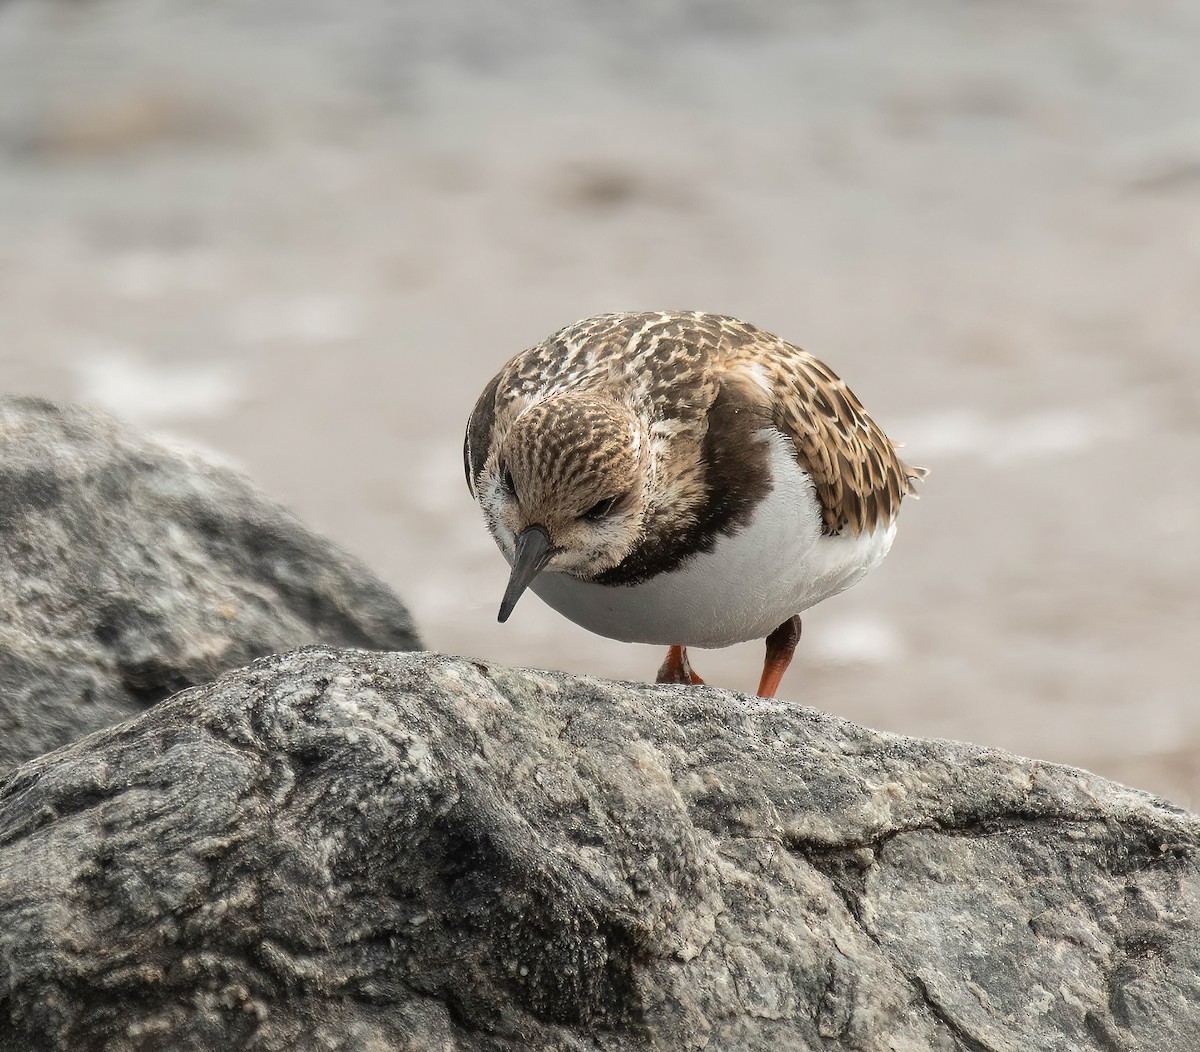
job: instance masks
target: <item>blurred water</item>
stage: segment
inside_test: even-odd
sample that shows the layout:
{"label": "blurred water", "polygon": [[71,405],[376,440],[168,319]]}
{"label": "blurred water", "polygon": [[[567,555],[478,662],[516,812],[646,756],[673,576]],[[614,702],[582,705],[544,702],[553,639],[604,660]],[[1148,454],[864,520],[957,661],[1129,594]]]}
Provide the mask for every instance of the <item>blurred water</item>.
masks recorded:
{"label": "blurred water", "polygon": [[[383,3],[10,0],[0,8],[0,363],[6,388],[95,401],[226,455],[397,585],[434,648],[619,677],[650,678],[661,654],[591,637],[527,598],[505,627],[493,620],[506,573],[462,484],[461,429],[480,388],[506,357],[574,318],[609,309],[697,307],[741,315],[817,352],[846,378],[911,460],[935,469],[920,502],[907,505],[894,554],[869,580],[806,615],[803,646],[783,693],[878,728],[963,738],[1076,764],[1200,805],[1200,715],[1191,656],[1200,626],[1200,490],[1193,478],[1200,451],[1200,6],[1182,0],[1070,3],[861,2],[404,4]],[[759,646],[694,655],[710,680],[748,690],[758,681]]]}

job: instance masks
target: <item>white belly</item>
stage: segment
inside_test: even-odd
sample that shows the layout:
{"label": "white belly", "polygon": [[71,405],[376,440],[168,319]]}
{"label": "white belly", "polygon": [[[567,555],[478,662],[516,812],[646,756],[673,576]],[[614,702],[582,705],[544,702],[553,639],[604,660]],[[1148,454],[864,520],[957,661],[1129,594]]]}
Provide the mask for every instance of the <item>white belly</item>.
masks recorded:
{"label": "white belly", "polygon": [[631,586],[605,586],[546,571],[533,580],[530,588],[549,605],[574,622],[598,634],[623,641],[713,648],[764,637],[790,617],[850,586],[881,561],[894,540],[895,524],[869,534],[832,537],[822,534],[820,509],[811,477],[795,463],[790,440],[772,429],[760,433],[772,444],[770,460],[774,481],[772,491],[756,508],[751,520],[738,534],[722,537],[711,552],[697,554],[674,571]]}

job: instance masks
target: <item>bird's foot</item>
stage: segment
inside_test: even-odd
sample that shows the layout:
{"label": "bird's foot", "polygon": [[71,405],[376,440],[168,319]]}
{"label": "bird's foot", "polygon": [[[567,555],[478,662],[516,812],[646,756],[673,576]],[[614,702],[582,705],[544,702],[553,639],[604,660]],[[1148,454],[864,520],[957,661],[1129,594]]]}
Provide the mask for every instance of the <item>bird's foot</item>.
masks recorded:
{"label": "bird's foot", "polygon": [[758,697],[773,698],[790,663],[801,636],[801,621],[797,614],[782,624],[767,637],[764,667],[758,690]]}
{"label": "bird's foot", "polygon": [[681,646],[673,646],[669,648],[667,657],[658,671],[656,683],[667,683],[693,685],[701,685],[705,682],[693,671],[688,658],[686,648]]}

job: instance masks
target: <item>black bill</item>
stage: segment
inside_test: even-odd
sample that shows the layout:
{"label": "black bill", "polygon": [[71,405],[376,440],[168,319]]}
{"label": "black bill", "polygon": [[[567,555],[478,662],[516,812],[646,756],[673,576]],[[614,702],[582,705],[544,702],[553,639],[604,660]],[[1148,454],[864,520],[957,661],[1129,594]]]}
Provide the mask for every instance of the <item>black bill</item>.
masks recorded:
{"label": "black bill", "polygon": [[509,581],[499,610],[498,621],[502,623],[507,620],[521,595],[553,555],[555,551],[544,528],[537,524],[526,528],[517,538],[514,560]]}

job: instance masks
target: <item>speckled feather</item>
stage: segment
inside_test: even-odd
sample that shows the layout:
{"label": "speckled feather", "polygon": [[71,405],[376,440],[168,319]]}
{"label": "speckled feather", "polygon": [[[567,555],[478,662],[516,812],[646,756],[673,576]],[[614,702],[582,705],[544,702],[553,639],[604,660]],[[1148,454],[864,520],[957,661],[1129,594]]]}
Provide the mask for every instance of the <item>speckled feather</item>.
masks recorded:
{"label": "speckled feather", "polygon": [[[463,453],[472,493],[490,455],[522,416],[562,392],[588,393],[621,404],[648,421],[662,502],[650,510],[640,566],[629,566],[608,577],[615,584],[645,576],[649,566],[678,563],[687,545],[702,545],[704,534],[735,528],[762,493],[753,486],[754,465],[732,456],[727,439],[771,424],[793,441],[797,463],[812,476],[826,534],[863,533],[894,522],[902,500],[926,471],[902,463],[889,440],[843,381],[816,357],[746,322],[707,313],[660,312],[601,315],[572,324],[510,360],[486,388],[471,417]],[[540,432],[544,448],[529,455],[562,456],[589,424],[582,416],[575,427],[561,419],[559,434]],[[733,497],[706,515],[702,507],[724,489]],[[754,443],[738,443],[752,459]],[[603,458],[607,451],[595,448],[594,457]]]}

